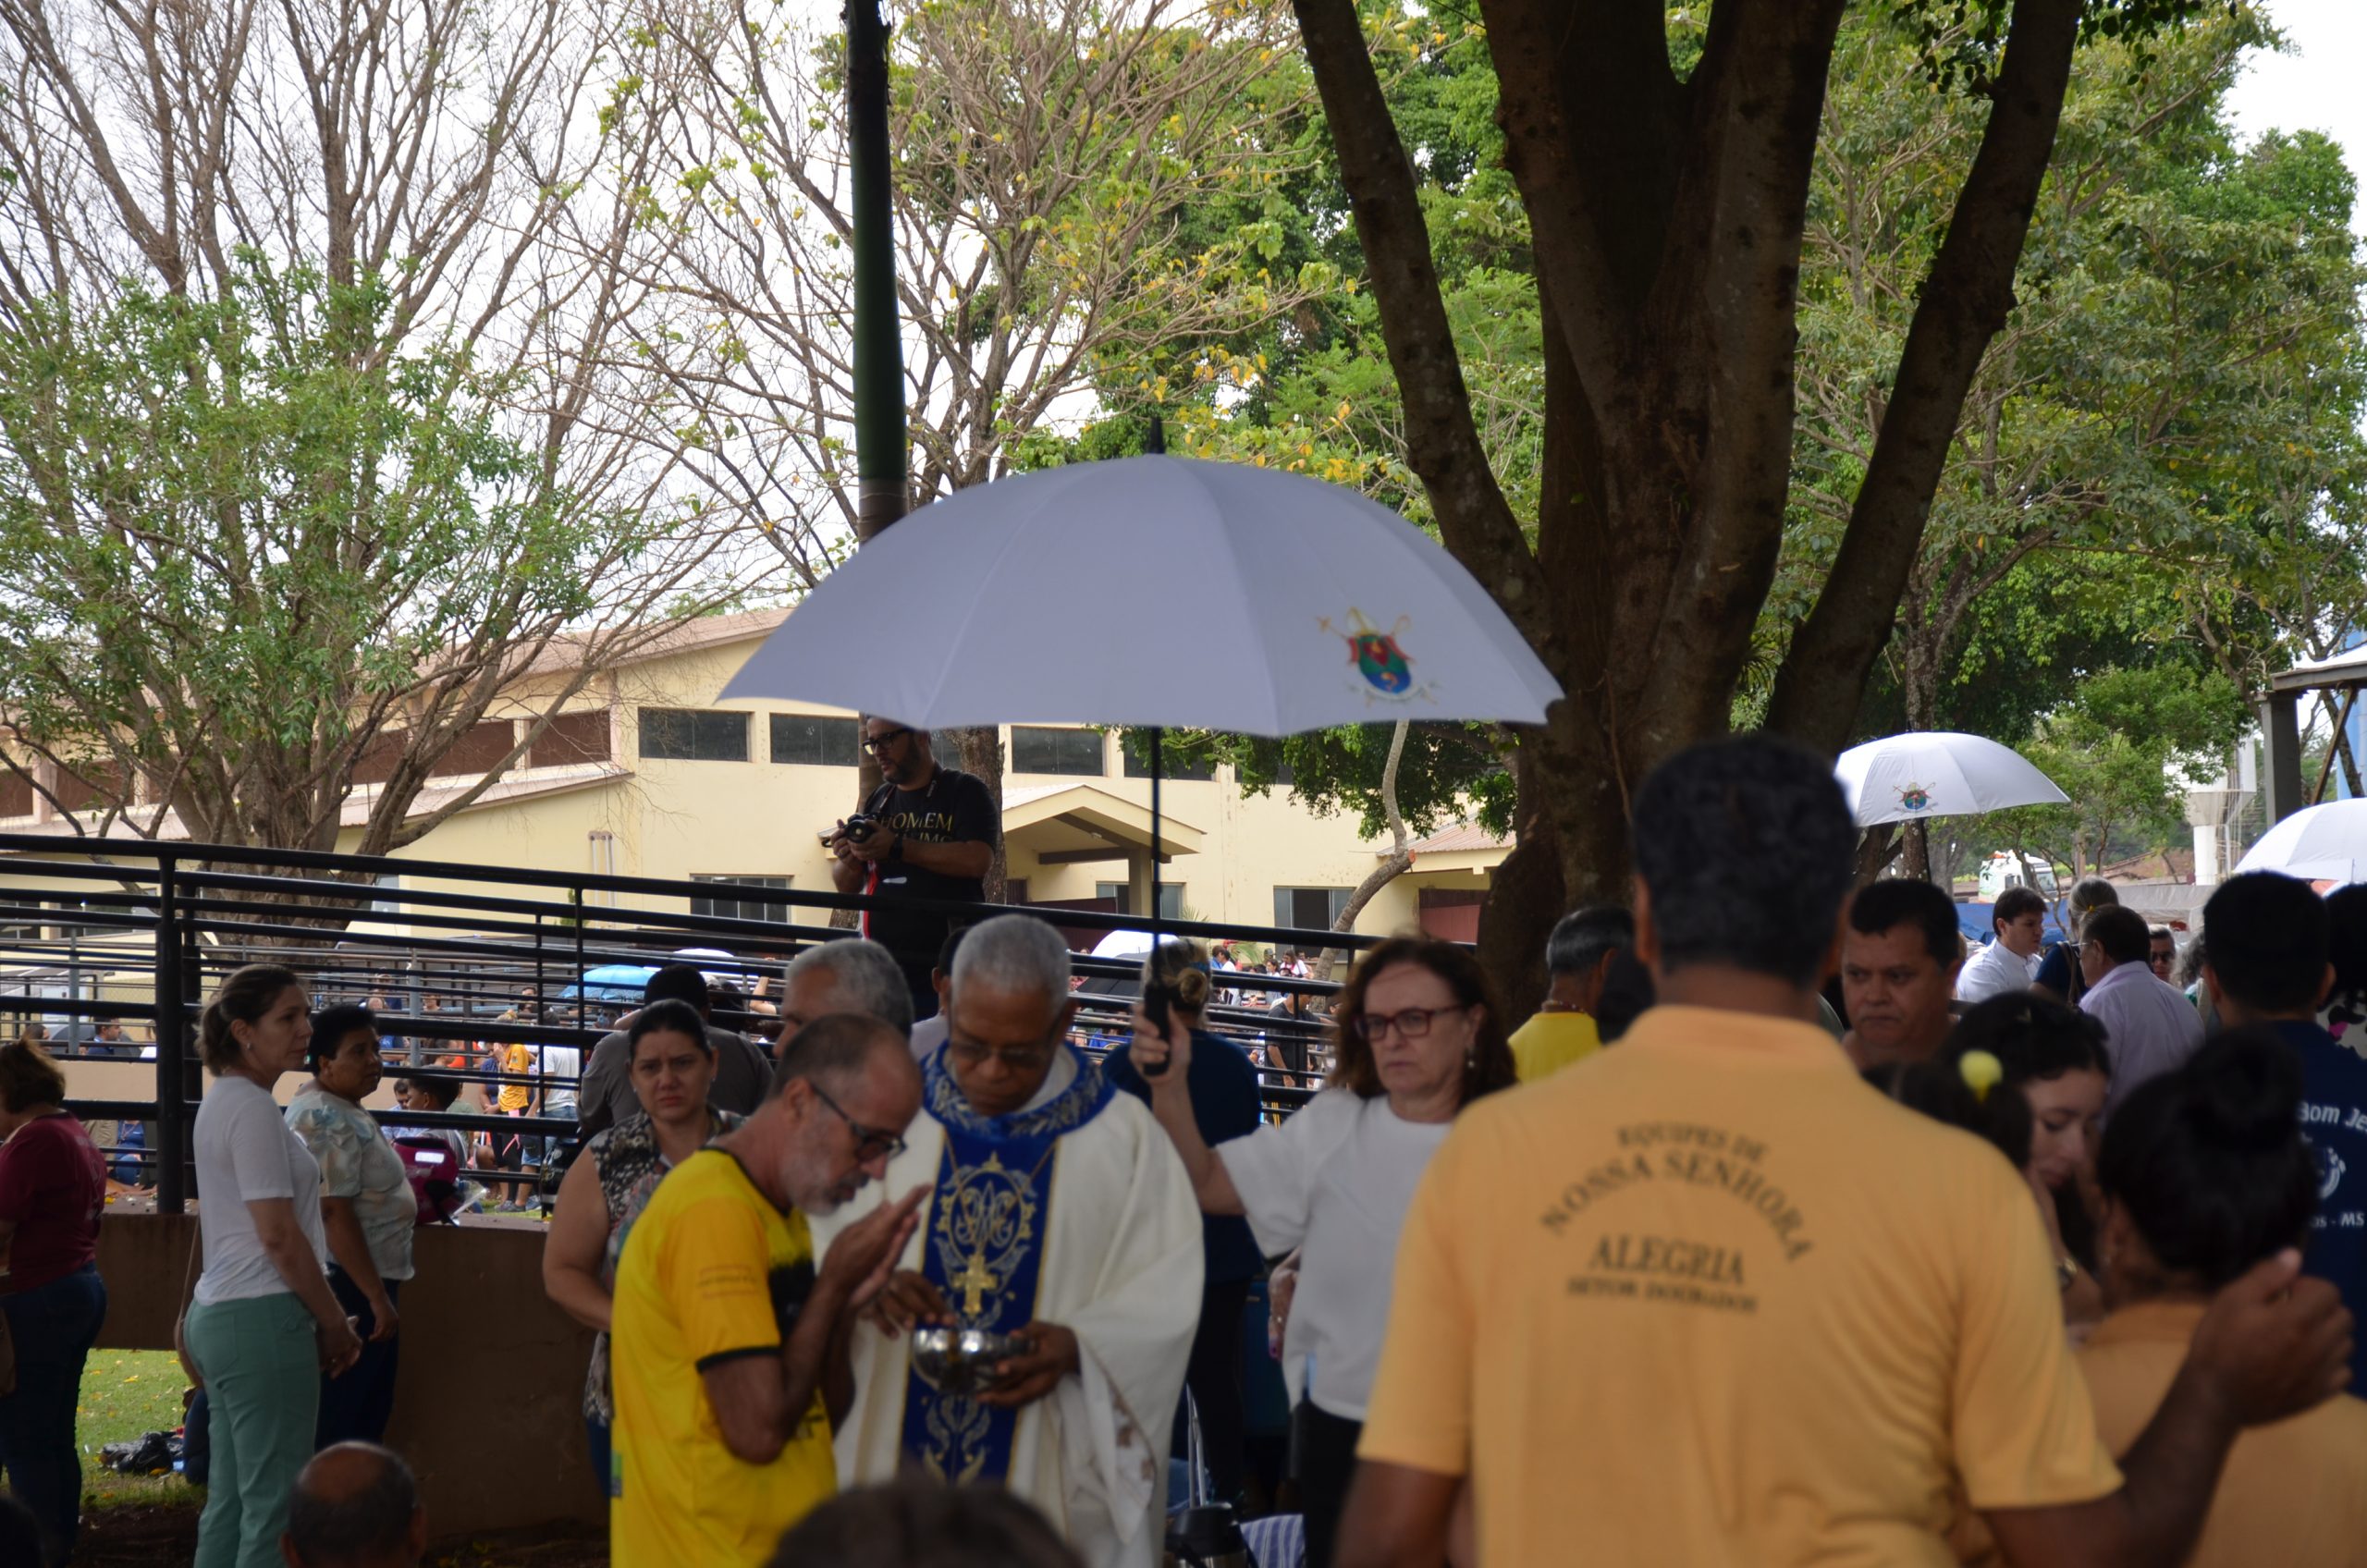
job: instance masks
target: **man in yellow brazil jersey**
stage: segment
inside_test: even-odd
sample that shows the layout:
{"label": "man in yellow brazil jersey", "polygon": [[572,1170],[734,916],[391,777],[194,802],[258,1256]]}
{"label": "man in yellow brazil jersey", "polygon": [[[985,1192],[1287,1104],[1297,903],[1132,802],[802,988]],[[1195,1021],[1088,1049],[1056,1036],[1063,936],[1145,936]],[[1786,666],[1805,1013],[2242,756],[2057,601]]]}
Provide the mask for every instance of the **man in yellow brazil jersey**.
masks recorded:
{"label": "man in yellow brazil jersey", "polygon": [[838,1013],[812,1022],[783,1046],[771,1093],[746,1121],[670,1171],[634,1224],[618,1266],[610,1358],[616,1411],[610,1546],[615,1568],[766,1563],[782,1532],[837,1490],[830,1422],[853,1398],[847,1350],[855,1314],[878,1292],[914,1226],[921,1188],[843,1230],[818,1271],[806,1218],[828,1214],[885,1170],[920,1103],[920,1078],[901,1034],[873,1017]]}

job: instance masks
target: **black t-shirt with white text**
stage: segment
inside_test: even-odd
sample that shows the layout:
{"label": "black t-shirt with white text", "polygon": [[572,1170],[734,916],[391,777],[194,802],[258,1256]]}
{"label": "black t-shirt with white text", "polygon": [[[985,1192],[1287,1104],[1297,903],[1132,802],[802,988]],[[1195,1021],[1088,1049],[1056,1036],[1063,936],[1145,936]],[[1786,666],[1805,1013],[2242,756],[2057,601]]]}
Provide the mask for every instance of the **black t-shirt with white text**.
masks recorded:
{"label": "black t-shirt with white text", "polygon": [[[916,989],[927,986],[938,954],[956,918],[945,912],[898,907],[896,900],[906,898],[982,901],[983,879],[952,876],[924,869],[901,857],[878,865],[877,893],[882,900],[866,917],[865,933],[890,949]],[[866,801],[865,810],[909,843],[997,842],[1000,816],[985,783],[973,775],[940,767],[922,789],[905,790],[886,782]]]}

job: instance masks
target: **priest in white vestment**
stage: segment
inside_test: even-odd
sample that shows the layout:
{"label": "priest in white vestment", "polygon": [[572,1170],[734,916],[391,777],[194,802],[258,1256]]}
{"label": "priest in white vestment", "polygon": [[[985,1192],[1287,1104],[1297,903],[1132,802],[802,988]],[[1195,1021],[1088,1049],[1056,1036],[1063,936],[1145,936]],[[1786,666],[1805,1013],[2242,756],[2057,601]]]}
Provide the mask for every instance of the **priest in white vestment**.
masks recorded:
{"label": "priest in white vestment", "polygon": [[[1046,1513],[1091,1568],[1151,1568],[1162,1560],[1168,1439],[1199,1314],[1203,1256],[1200,1216],[1184,1170],[1165,1134],[1135,1098],[1111,1091],[1094,1061],[1064,1040],[1073,1013],[1067,949],[1055,930],[1031,915],[990,919],[963,934],[952,975],[948,1041],[924,1062],[924,1102],[883,1182],[814,1227],[817,1246],[877,1204],[881,1194],[931,1186],[900,1272],[852,1341],[855,1404],[835,1438],[841,1487],[885,1481],[914,1468],[955,1483],[1003,1484]],[[1025,1333],[1032,1346],[979,1398],[939,1391],[911,1362],[906,1323],[938,1317],[964,1326]]]}

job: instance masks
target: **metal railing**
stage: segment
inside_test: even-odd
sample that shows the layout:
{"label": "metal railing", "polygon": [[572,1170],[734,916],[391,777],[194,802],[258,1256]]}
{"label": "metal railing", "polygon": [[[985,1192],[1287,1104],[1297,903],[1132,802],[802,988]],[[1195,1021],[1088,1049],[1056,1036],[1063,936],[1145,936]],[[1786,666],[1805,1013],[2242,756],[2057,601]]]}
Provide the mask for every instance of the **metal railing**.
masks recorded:
{"label": "metal railing", "polygon": [[[553,1047],[572,1047],[579,1062],[640,998],[638,985],[601,971],[694,962],[717,985],[716,1023],[765,1039],[764,991],[789,958],[816,943],[851,936],[828,917],[872,905],[867,897],[722,882],[690,882],[300,851],[0,835],[0,1031],[55,1023],[50,1049],[65,1060],[153,1060],[154,1100],[69,1100],[78,1116],[153,1125],[143,1147],[106,1149],[153,1175],[159,1210],[179,1212],[190,1194],[190,1126],[202,1089],[196,1039],[202,1003],[225,975],[249,962],[278,962],[305,977],[315,1001],[375,1001],[390,1072],[491,1092],[523,1085],[530,1106],[546,1113],[578,1088],[579,1073],[553,1070]],[[1327,979],[1217,973],[1207,1027],[1271,1057],[1259,1072],[1269,1114],[1283,1116],[1310,1096],[1328,1055],[1328,1023],[1318,1010],[1338,985]],[[1140,959],[1076,953],[1077,1040],[1092,1050],[1124,1037]],[[1294,928],[1163,921],[1166,935],[1345,956],[1376,944],[1378,937]],[[392,1109],[375,1113],[387,1125],[567,1140],[578,1133],[572,1116]],[[1099,933],[1149,930],[1148,918],[1047,905],[1036,911],[1078,942]],[[1007,906],[901,900],[969,921],[1010,912]],[[709,900],[779,911],[777,919],[691,913]],[[1306,995],[1315,1007],[1306,1018],[1270,1016],[1265,1000]],[[470,1174],[488,1186],[533,1183],[534,1174],[480,1170]],[[506,1066],[504,1047],[531,1047],[531,1071]],[[124,1025],[124,1039],[97,1036],[109,1023]]]}

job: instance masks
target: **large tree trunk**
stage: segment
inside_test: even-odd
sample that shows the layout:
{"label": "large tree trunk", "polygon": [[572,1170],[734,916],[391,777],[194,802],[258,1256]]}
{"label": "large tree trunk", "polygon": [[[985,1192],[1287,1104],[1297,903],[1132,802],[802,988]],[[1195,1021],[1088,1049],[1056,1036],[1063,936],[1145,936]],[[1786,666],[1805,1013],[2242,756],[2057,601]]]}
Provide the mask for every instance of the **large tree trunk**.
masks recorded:
{"label": "large tree trunk", "polygon": [[[982,779],[1000,815],[1003,793],[1004,759],[998,727],[981,726],[946,731],[943,739],[956,742],[962,769]],[[1007,853],[1001,836],[998,832],[993,856],[984,881],[984,900],[992,903],[1008,902]]]}
{"label": "large tree trunk", "polygon": [[1855,864],[1855,886],[1862,887],[1877,879],[1902,851],[1898,823],[1883,823],[1861,830]]}
{"label": "large tree trunk", "polygon": [[[1521,818],[1515,848],[1495,870],[1478,927],[1478,952],[1510,1025],[1526,1017],[1541,1004],[1547,989],[1544,937],[1567,905],[1561,849],[1549,821],[1539,812]],[[1534,798],[1537,791],[1523,790],[1525,798]]]}

